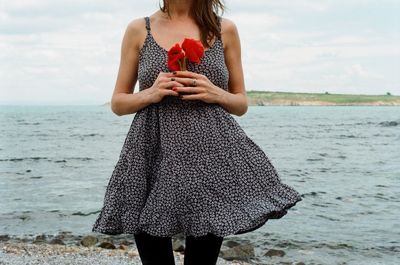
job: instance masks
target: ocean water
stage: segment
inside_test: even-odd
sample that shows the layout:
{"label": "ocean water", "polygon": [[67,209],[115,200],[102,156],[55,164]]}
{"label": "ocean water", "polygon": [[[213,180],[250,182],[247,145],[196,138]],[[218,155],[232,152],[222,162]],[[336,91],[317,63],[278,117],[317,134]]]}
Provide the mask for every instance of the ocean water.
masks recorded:
{"label": "ocean water", "polygon": [[[250,240],[256,247],[256,254],[260,261],[272,263],[283,261],[302,261],[308,264],[398,264],[400,251],[400,107],[393,106],[250,106],[247,113],[242,117],[233,116],[247,133],[265,152],[279,173],[282,181],[292,186],[302,194],[303,200],[280,219],[270,220],[262,227],[250,233],[230,237]],[[71,231],[75,234],[88,234],[102,205],[105,189],[119,156],[124,140],[135,114],[118,117],[107,106],[0,106],[0,233],[19,236],[42,233],[55,234],[61,231]],[[286,253],[284,257],[263,257],[264,253],[270,248],[281,249]]]}

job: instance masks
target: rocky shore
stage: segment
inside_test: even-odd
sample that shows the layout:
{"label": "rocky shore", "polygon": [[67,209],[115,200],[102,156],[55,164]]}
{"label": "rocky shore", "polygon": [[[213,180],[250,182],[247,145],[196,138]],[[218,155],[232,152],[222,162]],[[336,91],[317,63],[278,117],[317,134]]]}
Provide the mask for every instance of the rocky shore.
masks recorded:
{"label": "rocky shore", "polygon": [[[0,235],[0,265],[45,264],[76,264],[83,265],[87,264],[110,265],[141,264],[140,258],[132,235],[122,235],[112,236],[92,234],[81,236],[74,235],[70,232],[62,232],[56,235],[46,235],[44,234],[28,237],[19,238],[6,235]],[[224,240],[217,263],[218,265],[239,264],[245,265],[256,264],[270,264],[268,263],[256,263],[251,260],[255,258],[254,248],[251,243],[244,240]],[[173,237],[173,246],[176,265],[183,264],[184,258],[184,251],[185,245],[183,236],[177,235]],[[270,249],[264,255],[270,257],[274,256],[281,257],[285,255],[284,250]],[[272,264],[285,264],[302,265],[302,262],[284,262]]]}

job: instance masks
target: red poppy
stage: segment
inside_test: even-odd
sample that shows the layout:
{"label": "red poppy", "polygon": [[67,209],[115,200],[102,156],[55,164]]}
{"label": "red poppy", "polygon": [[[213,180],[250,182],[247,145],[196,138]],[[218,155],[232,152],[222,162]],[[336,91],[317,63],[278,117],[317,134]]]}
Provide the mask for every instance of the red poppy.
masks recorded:
{"label": "red poppy", "polygon": [[185,54],[182,49],[178,43],[176,43],[168,52],[168,68],[172,71],[177,71],[182,70],[182,66],[185,55]]}
{"label": "red poppy", "polygon": [[199,64],[201,59],[203,56],[204,52],[204,48],[201,42],[202,41],[191,39],[185,38],[182,44],[182,48],[185,52],[185,54],[189,61],[196,62],[194,63]]}
{"label": "red poppy", "polygon": [[182,70],[185,71],[188,60],[197,64],[199,64],[204,54],[204,48],[201,42],[193,39],[185,38],[182,44],[182,47],[177,43],[169,49],[168,54],[168,68],[172,71]]}

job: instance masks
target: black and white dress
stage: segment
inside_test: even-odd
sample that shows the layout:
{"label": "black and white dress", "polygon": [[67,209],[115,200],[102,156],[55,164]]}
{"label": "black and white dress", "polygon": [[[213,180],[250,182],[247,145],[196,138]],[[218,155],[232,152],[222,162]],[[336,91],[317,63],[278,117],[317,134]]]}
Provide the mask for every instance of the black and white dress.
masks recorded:
{"label": "black and white dress", "polygon": [[[299,193],[293,188],[281,182],[276,170],[262,149],[250,139],[232,116],[221,105],[206,103],[200,100],[186,101],[174,96],[166,96],[158,103],[151,104],[136,112],[106,190],[103,206],[93,226],[92,231],[112,235],[127,233],[131,234],[143,231],[156,236],[172,236],[176,234],[199,236],[211,233],[220,236],[243,234],[259,228],[269,219],[277,219],[283,217],[292,206],[302,199]],[[160,71],[169,72],[167,65],[167,51],[155,41],[150,30],[150,18],[145,16],[147,36],[139,55],[138,77],[140,90],[151,87]],[[227,91],[229,74],[224,59],[223,41],[219,38],[207,49],[199,65],[189,62],[187,66],[187,70],[206,75],[212,83]]]}

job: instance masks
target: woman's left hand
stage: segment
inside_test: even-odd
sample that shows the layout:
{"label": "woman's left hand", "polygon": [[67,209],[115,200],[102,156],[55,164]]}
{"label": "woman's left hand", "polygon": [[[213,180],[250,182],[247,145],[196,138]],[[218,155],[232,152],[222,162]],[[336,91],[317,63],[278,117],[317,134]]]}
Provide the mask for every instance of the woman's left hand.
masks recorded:
{"label": "woman's left hand", "polygon": [[[173,90],[179,93],[194,93],[192,94],[187,94],[178,96],[183,100],[201,100],[207,103],[218,103],[223,96],[226,91],[219,87],[215,85],[204,75],[192,72],[193,71],[175,71],[176,73],[173,78],[178,82],[186,86],[182,86],[174,87]],[[194,78],[196,81],[196,86],[192,86]]]}

